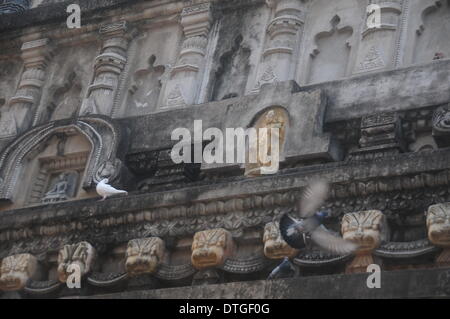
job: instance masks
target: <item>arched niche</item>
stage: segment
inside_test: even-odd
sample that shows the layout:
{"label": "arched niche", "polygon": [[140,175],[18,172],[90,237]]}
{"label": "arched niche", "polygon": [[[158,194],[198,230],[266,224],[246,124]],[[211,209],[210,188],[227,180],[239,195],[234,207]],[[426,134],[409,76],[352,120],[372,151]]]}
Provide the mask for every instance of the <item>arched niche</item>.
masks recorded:
{"label": "arched niche", "polygon": [[347,25],[343,26],[340,17],[337,15],[330,20],[331,28],[330,30],[319,32],[314,38],[314,46],[312,52],[310,52],[310,68],[309,72],[308,83],[319,83],[339,79],[346,76],[350,58],[351,44],[353,33],[353,28]]}
{"label": "arched niche", "polygon": [[421,4],[423,9],[418,12],[419,16],[419,24],[415,34],[415,41],[413,59],[413,64],[429,62],[433,60],[445,58],[450,58],[450,41],[448,41],[448,35],[450,32],[450,0],[445,0],[437,1],[424,1]]}
{"label": "arched niche", "polygon": [[[98,183],[101,178],[107,177],[113,180],[117,179],[121,169],[121,161],[117,157],[117,152],[121,136],[119,128],[107,119],[102,117],[87,117],[72,121],[58,121],[34,128],[16,139],[7,146],[0,157],[0,202],[12,203],[14,207],[41,203],[46,204],[61,201],[57,198],[50,196],[46,199],[46,194],[55,195],[57,186],[63,187],[71,183],[67,200],[73,198],[82,198],[88,196],[88,192]],[[60,180],[62,184],[57,185]]]}
{"label": "arched niche", "polygon": [[[256,134],[252,136],[251,134],[248,135],[247,146],[245,170],[245,176],[250,177],[254,177],[268,174],[272,174],[279,169],[279,164],[284,158],[283,153],[286,141],[286,137],[289,126],[289,113],[282,107],[277,106],[265,109],[256,115],[249,126],[249,129],[254,128]],[[272,135],[275,134],[273,138],[277,140],[279,144],[279,154],[274,153],[275,149],[272,144]],[[269,163],[260,157],[262,153],[266,154],[271,159]],[[268,132],[262,132],[260,131],[265,128]],[[270,130],[272,129],[277,129],[274,131]]]}

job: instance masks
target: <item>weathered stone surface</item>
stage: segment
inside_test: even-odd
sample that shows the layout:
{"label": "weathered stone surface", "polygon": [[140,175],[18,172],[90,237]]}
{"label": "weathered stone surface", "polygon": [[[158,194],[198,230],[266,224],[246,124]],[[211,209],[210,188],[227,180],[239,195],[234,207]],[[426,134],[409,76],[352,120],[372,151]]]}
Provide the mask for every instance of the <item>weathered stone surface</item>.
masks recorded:
{"label": "weathered stone surface", "polygon": [[[319,209],[331,213],[325,224],[329,229],[361,244],[356,258],[347,267],[348,272],[364,272],[367,265],[376,262],[388,269],[447,267],[450,261],[445,203],[450,202],[449,129],[450,74],[449,9],[449,1],[397,0],[392,1],[324,0],[311,1],[289,0],[159,0],[43,1],[13,0],[0,4],[0,258],[25,254],[37,256],[44,266],[44,274],[23,287],[24,277],[10,280],[21,293],[55,297],[141,289],[137,294],[169,293],[162,288],[230,282],[237,295],[305,297],[319,295],[328,297],[329,283],[321,275],[340,275],[351,256],[333,256],[321,251],[293,251],[277,235],[277,222],[284,213],[294,211],[299,193],[315,178],[330,181],[329,200]],[[280,156],[269,176],[265,163],[174,163],[170,152],[177,140],[171,136],[175,128],[186,128],[194,138],[185,143],[198,151],[209,146],[213,136],[192,135],[194,122],[202,120],[203,131],[210,128],[279,128]],[[233,282],[265,279],[281,257],[293,257],[304,278],[286,282],[237,284]],[[94,184],[107,177],[115,187],[129,191],[129,196],[98,202]],[[331,288],[330,296],[343,289],[343,295],[385,297],[380,292],[348,291],[360,276],[335,277],[339,285]],[[418,296],[422,290],[411,283],[407,291],[399,290],[406,277],[413,281],[416,275],[402,271],[385,295]],[[87,286],[80,290],[61,289],[70,265],[79,265]],[[67,4],[81,4],[81,29],[66,28]],[[356,219],[363,226],[365,217],[374,222],[355,231],[347,217],[350,212],[361,212]],[[175,290],[198,296],[213,296],[208,286]],[[256,149],[267,147],[266,156],[275,146],[262,136]],[[225,285],[218,285],[217,295],[234,297]],[[392,232],[384,237],[380,216]],[[249,141],[244,148],[247,153],[256,148]],[[291,282],[313,287],[304,291]],[[428,221],[424,213],[431,205]],[[427,292],[440,297],[442,292]]]}
{"label": "weathered stone surface", "polygon": [[309,299],[313,298],[338,299],[361,299],[376,298],[380,299],[415,298],[441,298],[450,296],[450,270],[446,269],[412,270],[388,272],[381,272],[381,289],[368,289],[367,284],[368,274],[325,276],[269,281],[246,282],[217,285],[146,291],[137,291],[115,294],[94,296],[93,298],[108,299],[112,298],[135,299],[163,299],[167,298],[180,299],[276,299]]}

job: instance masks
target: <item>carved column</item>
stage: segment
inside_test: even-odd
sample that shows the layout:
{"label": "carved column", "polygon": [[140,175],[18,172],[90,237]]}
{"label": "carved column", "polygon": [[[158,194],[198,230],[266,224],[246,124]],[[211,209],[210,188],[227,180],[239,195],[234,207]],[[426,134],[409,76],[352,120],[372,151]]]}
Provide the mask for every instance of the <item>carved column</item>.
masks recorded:
{"label": "carved column", "polygon": [[372,254],[375,249],[379,247],[383,240],[387,240],[387,232],[384,215],[380,211],[373,210],[369,211],[366,211],[348,214],[344,215],[342,222],[342,230],[343,238],[359,245],[355,258],[346,268],[346,274],[358,273],[362,273],[366,272],[369,265],[374,264],[374,259]]}
{"label": "carved column", "polygon": [[111,116],[115,99],[121,76],[127,62],[127,54],[129,43],[132,37],[132,33],[129,29],[128,25],[126,21],[122,21],[102,26],[99,32],[103,41],[101,52],[95,59],[94,74],[94,79],[88,90],[87,97],[84,101],[82,106],[81,115],[92,114],[98,114]]}
{"label": "carved column", "polygon": [[21,48],[22,52],[22,58],[24,62],[24,68],[18,88],[14,97],[9,100],[9,106],[14,116],[14,123],[10,123],[9,134],[17,133],[21,133],[27,129],[32,125],[37,109],[41,99],[42,89],[45,83],[47,65],[48,61],[51,57],[51,48],[49,39],[45,38],[24,43]]}
{"label": "carved column", "polygon": [[438,267],[450,267],[450,203],[444,203],[442,204],[434,205],[430,207],[427,214],[427,218],[428,236],[430,241],[435,245],[443,248],[444,249],[438,257],[436,261]]}
{"label": "carved column", "polygon": [[359,46],[357,60],[354,73],[360,73],[393,68],[398,64],[398,59],[402,20],[401,19],[403,3],[404,0],[393,0],[389,1],[381,0],[369,0],[369,6],[379,5],[381,17],[381,24],[369,28],[368,25],[372,26],[375,19],[376,12],[368,13],[367,20],[371,22],[370,24],[366,22],[361,41]]}
{"label": "carved column", "polygon": [[181,15],[181,23],[184,34],[184,39],[179,57],[176,66],[171,70],[170,79],[166,87],[164,107],[173,107],[194,104],[197,99],[201,85],[204,71],[204,62],[208,41],[208,37],[212,19],[210,3],[203,3],[184,8]]}
{"label": "carved column", "polygon": [[259,69],[257,82],[253,92],[258,92],[262,85],[269,83],[279,82],[294,79],[297,50],[304,22],[304,4],[299,0],[272,0],[267,2],[269,6],[274,9],[274,17],[268,25],[265,47]]}

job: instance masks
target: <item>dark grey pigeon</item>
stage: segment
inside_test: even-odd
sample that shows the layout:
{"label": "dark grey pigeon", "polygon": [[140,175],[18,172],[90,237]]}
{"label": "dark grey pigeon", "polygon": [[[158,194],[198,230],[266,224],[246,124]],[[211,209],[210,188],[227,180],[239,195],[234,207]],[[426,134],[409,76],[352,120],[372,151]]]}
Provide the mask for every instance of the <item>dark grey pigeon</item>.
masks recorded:
{"label": "dark grey pigeon", "polygon": [[298,220],[288,214],[283,215],[280,221],[280,232],[283,238],[289,246],[297,249],[310,248],[313,243],[324,251],[334,254],[341,255],[346,255],[354,252],[359,247],[353,243],[336,236],[326,229],[323,222],[328,215],[326,212],[317,212],[318,209],[326,199],[328,192],[328,184],[324,182],[319,181],[310,185],[304,192],[299,204],[299,213],[302,218]]}
{"label": "dark grey pigeon", "polygon": [[296,269],[292,263],[290,262],[289,258],[286,257],[281,264],[274,269],[270,274],[268,278],[268,280],[280,279],[285,278],[290,278],[296,275]]}

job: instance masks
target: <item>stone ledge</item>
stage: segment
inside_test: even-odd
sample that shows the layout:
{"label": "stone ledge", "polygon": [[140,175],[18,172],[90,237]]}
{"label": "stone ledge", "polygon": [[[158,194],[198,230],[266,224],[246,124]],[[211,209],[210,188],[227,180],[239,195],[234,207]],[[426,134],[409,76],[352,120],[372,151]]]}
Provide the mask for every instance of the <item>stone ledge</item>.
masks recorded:
{"label": "stone ledge", "polygon": [[315,277],[305,277],[274,281],[239,282],[227,284],[173,288],[169,289],[132,291],[105,295],[70,297],[76,299],[206,299],[312,299],[316,298],[325,299],[387,299],[410,298],[450,298],[450,268],[444,269],[416,270],[410,270],[387,272],[381,272],[381,289],[368,289],[366,283],[369,274],[321,276]]}

